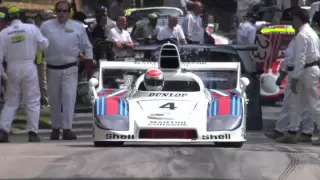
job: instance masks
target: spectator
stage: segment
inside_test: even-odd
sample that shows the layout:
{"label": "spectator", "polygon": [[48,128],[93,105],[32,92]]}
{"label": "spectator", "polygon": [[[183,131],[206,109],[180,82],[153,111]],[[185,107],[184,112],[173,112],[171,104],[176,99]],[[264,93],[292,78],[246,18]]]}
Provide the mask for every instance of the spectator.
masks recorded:
{"label": "spectator", "polygon": [[203,10],[203,6],[201,2],[197,1],[195,3],[194,1],[192,12],[186,15],[182,25],[183,29],[184,34],[185,33],[187,40],[189,44],[203,44],[204,42],[204,31],[202,17],[199,15],[201,15]]}
{"label": "spectator", "polygon": [[161,28],[158,33],[157,38],[160,42],[161,41],[169,39],[175,39],[177,42],[177,44],[187,44],[185,37],[185,36],[181,27],[178,23],[178,16],[176,15],[170,15],[168,18],[168,25],[165,25],[167,26]]}
{"label": "spectator", "polygon": [[108,40],[112,42],[113,42],[113,50],[116,57],[123,57],[130,56],[133,48],[133,42],[132,42],[130,34],[125,29],[125,28],[127,25],[127,21],[125,16],[119,16],[117,20],[117,26],[111,29],[108,35]]}
{"label": "spectator", "polygon": [[109,16],[112,20],[116,21],[119,16],[124,16],[125,14],[123,7],[123,0],[115,0],[111,5],[109,9]]}
{"label": "spectator", "polygon": [[156,39],[158,32],[160,28],[157,24],[158,19],[158,15],[154,13],[148,15],[149,22],[147,26],[145,26],[143,30],[143,34],[144,38]]}

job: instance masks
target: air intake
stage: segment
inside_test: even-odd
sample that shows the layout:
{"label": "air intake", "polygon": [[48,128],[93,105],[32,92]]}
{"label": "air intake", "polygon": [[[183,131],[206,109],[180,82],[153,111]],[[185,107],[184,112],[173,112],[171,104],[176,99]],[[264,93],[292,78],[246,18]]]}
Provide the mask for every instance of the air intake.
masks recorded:
{"label": "air intake", "polygon": [[162,69],[166,69],[171,70],[180,69],[180,56],[179,51],[176,45],[168,43],[169,44],[165,44],[161,47],[159,59],[159,68]]}

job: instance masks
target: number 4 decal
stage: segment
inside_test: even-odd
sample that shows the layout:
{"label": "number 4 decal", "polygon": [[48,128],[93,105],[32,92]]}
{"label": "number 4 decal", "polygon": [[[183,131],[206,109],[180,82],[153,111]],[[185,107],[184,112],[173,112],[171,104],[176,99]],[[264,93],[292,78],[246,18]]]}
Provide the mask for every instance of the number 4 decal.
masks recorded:
{"label": "number 4 decal", "polygon": [[171,110],[173,110],[177,108],[177,106],[176,108],[174,103],[167,103],[163,105],[158,108],[167,108]]}

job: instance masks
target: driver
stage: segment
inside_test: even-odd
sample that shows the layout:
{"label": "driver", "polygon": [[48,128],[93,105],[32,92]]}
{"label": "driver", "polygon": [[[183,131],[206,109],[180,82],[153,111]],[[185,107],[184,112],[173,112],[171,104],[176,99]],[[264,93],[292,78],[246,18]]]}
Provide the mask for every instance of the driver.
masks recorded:
{"label": "driver", "polygon": [[147,91],[162,91],[164,84],[164,76],[162,71],[158,69],[149,69],[144,75],[144,84]]}

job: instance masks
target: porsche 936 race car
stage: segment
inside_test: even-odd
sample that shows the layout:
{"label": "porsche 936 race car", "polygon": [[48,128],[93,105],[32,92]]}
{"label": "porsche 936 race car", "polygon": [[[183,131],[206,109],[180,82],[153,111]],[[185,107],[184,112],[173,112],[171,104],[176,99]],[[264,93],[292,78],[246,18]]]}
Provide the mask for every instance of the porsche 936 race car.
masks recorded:
{"label": "porsche 936 race car", "polygon": [[[202,62],[181,62],[178,47],[170,43],[162,45],[158,62],[119,62],[111,61],[100,62],[100,73],[99,78],[92,78],[89,82],[95,99],[93,109],[93,139],[95,146],[117,145],[121,145],[125,142],[178,142],[191,143],[195,142],[208,143],[213,143],[218,146],[237,147],[241,147],[245,141],[246,129],[246,104],[247,100],[245,90],[249,83],[249,79],[245,77],[241,77],[241,66],[239,62],[214,62],[210,63]],[[162,70],[164,74],[165,83],[162,91],[146,91],[143,81],[144,79],[144,72],[152,68],[158,68]],[[213,77],[209,78],[206,74],[211,72],[232,72],[233,78],[229,77],[228,82],[232,84],[232,87],[227,89],[207,89],[204,83],[212,81],[220,81],[221,79]],[[105,72],[118,72],[125,71],[127,75],[133,78],[127,78],[124,84],[128,84],[127,88],[111,88],[110,83],[106,82]]]}

